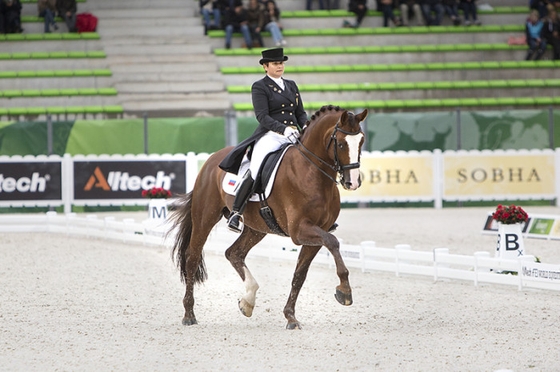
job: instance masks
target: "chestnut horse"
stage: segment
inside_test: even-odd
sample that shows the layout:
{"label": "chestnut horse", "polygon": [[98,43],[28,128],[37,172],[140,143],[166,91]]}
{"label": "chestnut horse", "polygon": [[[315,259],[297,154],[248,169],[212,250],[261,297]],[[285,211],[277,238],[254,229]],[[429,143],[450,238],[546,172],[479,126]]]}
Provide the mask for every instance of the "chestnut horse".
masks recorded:
{"label": "chestnut horse", "polygon": [[[298,143],[288,149],[279,167],[271,194],[267,200],[281,229],[290,236],[295,245],[302,245],[293,277],[291,290],[284,311],[288,329],[302,328],[295,316],[295,304],[311,263],[323,245],[333,256],[340,283],[336,288],[335,296],[338,302],[344,305],[352,305],[352,296],[347,269],[339,251],[339,242],[335,236],[328,232],[335,222],[340,212],[340,197],[337,185],[337,173],[343,188],[351,190],[357,189],[361,183],[359,168],[361,151],[364,137],[360,124],[367,116],[367,110],[357,115],[335,106],[324,106],[312,116],[308,122]],[[187,326],[198,323],[193,310],[194,303],[193,290],[195,284],[203,282],[207,277],[203,256],[203,247],[210,232],[222,217],[229,216],[234,197],[223,192],[222,182],[226,173],[217,166],[232,149],[224,148],[210,156],[201,169],[195,182],[193,190],[180,199],[171,217],[176,235],[172,252],[186,287],[183,302],[185,313],[182,323]],[[250,317],[253,311],[258,285],[245,263],[245,259],[250,250],[268,234],[272,233],[259,212],[259,203],[249,202],[244,213],[244,229],[236,241],[226,250],[225,255],[244,282],[246,292],[237,305],[245,316]]]}

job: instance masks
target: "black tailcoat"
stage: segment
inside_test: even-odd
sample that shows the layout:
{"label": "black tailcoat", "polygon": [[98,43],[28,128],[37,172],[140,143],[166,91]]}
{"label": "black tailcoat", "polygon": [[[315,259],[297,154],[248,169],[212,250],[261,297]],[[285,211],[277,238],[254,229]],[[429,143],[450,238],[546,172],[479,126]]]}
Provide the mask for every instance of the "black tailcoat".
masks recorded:
{"label": "black tailcoat", "polygon": [[255,114],[259,125],[251,136],[240,143],[232,150],[220,164],[220,168],[228,172],[237,173],[244,155],[249,147],[253,146],[256,141],[269,131],[273,131],[283,135],[284,131],[287,126],[296,126],[301,130],[307,120],[307,115],[303,107],[303,104],[299,90],[295,82],[291,80],[284,79],[285,90],[281,90],[277,84],[266,75],[264,78],[255,82],[252,86],[252,100]]}

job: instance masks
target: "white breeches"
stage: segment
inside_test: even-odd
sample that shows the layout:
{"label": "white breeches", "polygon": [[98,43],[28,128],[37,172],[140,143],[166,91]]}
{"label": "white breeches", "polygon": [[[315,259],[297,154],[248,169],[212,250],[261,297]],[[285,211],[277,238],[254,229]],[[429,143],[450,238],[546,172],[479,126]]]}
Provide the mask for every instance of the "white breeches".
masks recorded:
{"label": "white breeches", "polygon": [[252,154],[250,165],[251,176],[255,178],[262,163],[265,157],[270,153],[280,148],[284,143],[290,143],[290,140],[285,136],[272,131],[269,131],[255,143]]}

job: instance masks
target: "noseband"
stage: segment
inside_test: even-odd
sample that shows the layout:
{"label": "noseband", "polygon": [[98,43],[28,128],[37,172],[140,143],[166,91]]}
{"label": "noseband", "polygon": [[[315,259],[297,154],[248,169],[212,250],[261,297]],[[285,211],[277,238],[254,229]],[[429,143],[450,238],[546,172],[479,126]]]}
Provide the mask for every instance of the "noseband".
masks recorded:
{"label": "noseband", "polygon": [[[339,174],[342,180],[344,177],[344,171],[359,168],[360,166],[360,162],[357,162],[345,165],[341,165],[338,154],[338,141],[336,137],[337,132],[340,132],[346,135],[356,135],[360,134],[361,130],[355,132],[351,132],[344,130],[339,127],[340,118],[335,125],[333,132],[330,137],[330,140],[326,148],[328,150],[332,142],[334,142],[334,160],[335,164],[331,165],[306,148],[298,138],[297,141],[302,148],[320,162]],[[296,147],[305,158],[311,162],[315,166],[326,176],[336,184],[337,184],[338,186],[339,182],[328,174],[322,169],[315,164],[311,159],[304,154],[299,147]]]}

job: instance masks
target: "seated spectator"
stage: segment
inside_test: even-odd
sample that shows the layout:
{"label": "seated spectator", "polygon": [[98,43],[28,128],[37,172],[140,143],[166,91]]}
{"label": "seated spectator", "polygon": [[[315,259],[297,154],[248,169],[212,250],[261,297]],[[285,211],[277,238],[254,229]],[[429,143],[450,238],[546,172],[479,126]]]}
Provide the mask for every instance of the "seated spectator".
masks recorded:
{"label": "seated spectator", "polygon": [[19,0],[0,0],[0,33],[21,33],[24,31],[21,27],[21,12],[22,6]]}
{"label": "seated spectator", "polygon": [[208,30],[217,29],[221,29],[221,13],[222,9],[218,0],[199,0],[200,12],[203,18],[204,22],[204,34],[206,35]]}
{"label": "seated spectator", "polygon": [[456,26],[461,24],[461,20],[458,13],[458,9],[459,1],[457,0],[442,0],[442,4],[445,12],[449,17],[453,23]]}
{"label": "seated spectator", "polygon": [[247,16],[247,9],[243,7],[241,0],[230,0],[234,4],[233,9],[230,5],[226,10],[225,17],[225,24],[226,38],[225,45],[226,49],[230,49],[232,37],[234,32],[241,32],[244,38],[246,47],[251,50],[252,46],[252,39]]}
{"label": "seated spectator", "polygon": [[343,26],[346,27],[358,28],[361,24],[367,13],[368,9],[367,4],[367,0],[349,0],[348,5],[348,11],[356,14],[356,20],[353,25],[348,21],[344,20]]}
{"label": "seated spectator", "polygon": [[54,30],[58,30],[58,27],[55,21],[56,7],[56,0],[38,0],[37,3],[38,9],[38,13],[39,17],[44,17],[44,33],[50,33],[50,27],[52,26]]}
{"label": "seated spectator", "polygon": [[249,0],[249,4],[247,8],[247,20],[250,30],[252,39],[257,44],[252,46],[264,47],[264,43],[260,32],[264,29],[264,5],[257,0]]}
{"label": "seated spectator", "polygon": [[280,21],[280,11],[276,4],[273,0],[269,0],[271,1],[267,1],[264,13],[265,18],[264,22],[265,24],[264,29],[270,33],[273,40],[275,46],[285,46],[287,43],[283,36],[282,31],[282,27]]}
{"label": "seated spectator", "polygon": [[421,8],[426,25],[431,26],[437,26],[441,25],[441,22],[443,17],[444,9],[441,0],[420,0]]}
{"label": "seated spectator", "polygon": [[417,0],[401,0],[400,7],[402,23],[403,26],[409,26],[409,19],[413,17],[416,19],[416,25],[420,26],[423,24],[422,17],[421,9],[419,4]]}
{"label": "seated spectator", "polygon": [[70,32],[76,32],[76,17],[77,9],[76,0],[57,0],[57,6],[58,14],[65,22],[69,33]]}
{"label": "seated spectator", "polygon": [[[313,0],[306,0],[306,10],[312,10],[312,6]],[[319,5],[319,9],[323,10],[324,9],[325,9],[324,5],[323,0],[318,0]]]}
{"label": "seated spectator", "polygon": [[460,0],[460,8],[463,9],[465,22],[463,23],[467,26],[471,26],[471,23],[470,19],[472,19],[472,23],[476,25],[481,25],[481,22],[478,20],[477,15],[477,11],[476,0]]}
{"label": "seated spectator", "polygon": [[400,26],[401,24],[400,20],[396,18],[393,11],[394,5],[394,1],[392,0],[381,0],[381,9],[383,16],[383,27],[388,27],[389,25],[389,21],[392,21],[395,25],[396,26]]}
{"label": "seated spectator", "polygon": [[556,10],[554,9],[549,10],[548,14],[543,23],[542,37],[548,44],[552,46],[553,50],[553,60],[560,60],[560,19]]}
{"label": "seated spectator", "polygon": [[525,26],[526,36],[527,43],[529,48],[526,56],[525,60],[539,60],[546,51],[546,42],[541,36],[542,30],[544,25],[542,21],[539,17],[539,12],[536,10],[532,10],[527,21]]}

